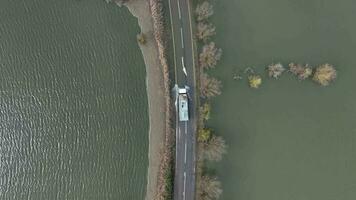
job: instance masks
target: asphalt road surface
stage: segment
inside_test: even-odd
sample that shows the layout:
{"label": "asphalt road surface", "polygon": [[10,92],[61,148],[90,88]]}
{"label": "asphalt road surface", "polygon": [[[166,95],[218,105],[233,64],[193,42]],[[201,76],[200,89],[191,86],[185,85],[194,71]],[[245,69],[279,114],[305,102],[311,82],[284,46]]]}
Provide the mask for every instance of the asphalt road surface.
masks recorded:
{"label": "asphalt road surface", "polygon": [[174,193],[174,200],[193,200],[195,197],[195,179],[196,157],[196,99],[195,88],[196,84],[195,77],[195,67],[194,65],[192,24],[191,20],[193,16],[191,15],[190,4],[189,0],[169,0],[169,5],[171,21],[172,37],[173,37],[175,72],[175,82],[179,88],[189,87],[188,93],[189,105],[189,121],[185,122],[180,122],[176,114],[176,163],[175,170]]}

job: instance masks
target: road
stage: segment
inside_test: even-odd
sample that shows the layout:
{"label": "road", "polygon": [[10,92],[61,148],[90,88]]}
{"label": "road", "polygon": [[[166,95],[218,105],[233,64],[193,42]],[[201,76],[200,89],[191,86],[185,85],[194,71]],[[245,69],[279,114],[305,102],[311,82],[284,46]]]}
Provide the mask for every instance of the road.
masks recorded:
{"label": "road", "polygon": [[195,88],[196,84],[195,75],[195,64],[193,50],[192,18],[189,0],[169,0],[169,5],[171,21],[172,37],[174,52],[175,78],[175,82],[180,88],[189,87],[188,93],[189,101],[189,121],[185,122],[178,122],[178,114],[176,117],[176,162],[175,170],[174,193],[174,200],[193,200],[195,197],[195,179],[196,157],[196,99]]}

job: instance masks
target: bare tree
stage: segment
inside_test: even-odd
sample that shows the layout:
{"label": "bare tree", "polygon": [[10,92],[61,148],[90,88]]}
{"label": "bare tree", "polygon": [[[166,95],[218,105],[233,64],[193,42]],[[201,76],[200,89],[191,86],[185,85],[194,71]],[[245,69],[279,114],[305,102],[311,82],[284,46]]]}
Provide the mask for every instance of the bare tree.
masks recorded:
{"label": "bare tree", "polygon": [[222,193],[221,183],[216,177],[212,177],[205,175],[201,177],[198,187],[200,188],[199,192],[200,192],[198,200],[218,200]]}
{"label": "bare tree", "polygon": [[220,161],[222,158],[223,154],[227,153],[226,152],[227,147],[225,141],[222,137],[212,135],[208,142],[204,143],[203,148],[203,158],[208,160],[211,161]]}
{"label": "bare tree", "polygon": [[201,67],[204,68],[214,68],[219,60],[221,59],[222,54],[222,50],[216,47],[214,42],[210,42],[210,43],[203,46],[202,51],[199,56],[199,62]]}
{"label": "bare tree", "polygon": [[209,17],[213,15],[214,11],[213,12],[213,7],[208,1],[204,1],[203,3],[197,5],[195,12],[197,21],[200,21],[208,19]]}
{"label": "bare tree", "polygon": [[208,98],[216,96],[221,94],[221,88],[222,86],[221,81],[218,80],[212,77],[209,77],[207,74],[203,73],[202,72],[200,79],[200,83],[201,81],[200,87],[201,97],[206,98]]}
{"label": "bare tree", "polygon": [[208,39],[212,36],[216,34],[215,27],[210,23],[203,22],[199,22],[197,25],[197,36],[198,40],[202,40],[203,42],[207,42]]}

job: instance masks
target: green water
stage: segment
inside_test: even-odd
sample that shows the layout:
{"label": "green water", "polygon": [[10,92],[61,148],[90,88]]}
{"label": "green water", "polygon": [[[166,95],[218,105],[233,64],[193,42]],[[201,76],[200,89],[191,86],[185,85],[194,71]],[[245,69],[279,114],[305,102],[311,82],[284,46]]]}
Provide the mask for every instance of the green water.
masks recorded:
{"label": "green water", "polygon": [[144,64],[141,53],[136,42],[136,35],[139,31],[136,20],[126,9],[107,4],[100,0],[0,0],[0,199],[19,200],[23,199],[40,200],[70,199],[87,200],[111,199],[120,200],[136,200],[144,198],[146,185],[148,138],[148,122]]}
{"label": "green water", "polygon": [[[226,139],[229,146],[228,152],[223,161],[217,165],[216,172],[223,182],[223,200],[274,200],[278,199],[297,200],[351,200],[356,199],[356,72],[356,28],[355,24],[356,14],[356,1],[350,0],[229,0],[225,1],[216,1],[216,11],[213,20],[217,27],[216,41],[224,50],[223,58],[216,70],[210,72],[223,81],[224,86],[222,95],[214,99],[211,126]],[[334,64],[338,71],[338,79],[332,86],[323,88],[308,80],[301,83],[288,73],[279,80],[268,80],[264,71],[266,65],[279,61],[286,65],[290,62],[306,62],[314,65],[328,62]],[[255,68],[264,78],[262,87],[258,90],[248,88],[246,79],[239,81],[232,80],[232,72],[249,66]]]}

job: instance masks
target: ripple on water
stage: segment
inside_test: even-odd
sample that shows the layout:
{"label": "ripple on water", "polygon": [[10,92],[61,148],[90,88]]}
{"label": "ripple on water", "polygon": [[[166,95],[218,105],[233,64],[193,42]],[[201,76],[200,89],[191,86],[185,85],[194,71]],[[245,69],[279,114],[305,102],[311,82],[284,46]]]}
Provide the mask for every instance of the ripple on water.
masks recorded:
{"label": "ripple on water", "polygon": [[130,200],[143,199],[146,183],[148,136],[148,122],[144,64],[137,46],[135,36],[138,31],[136,24],[135,20],[126,10],[111,6],[97,0],[79,1],[68,0],[58,1],[37,0],[31,1],[4,0],[0,2],[0,159],[0,199],[117,199]]}

